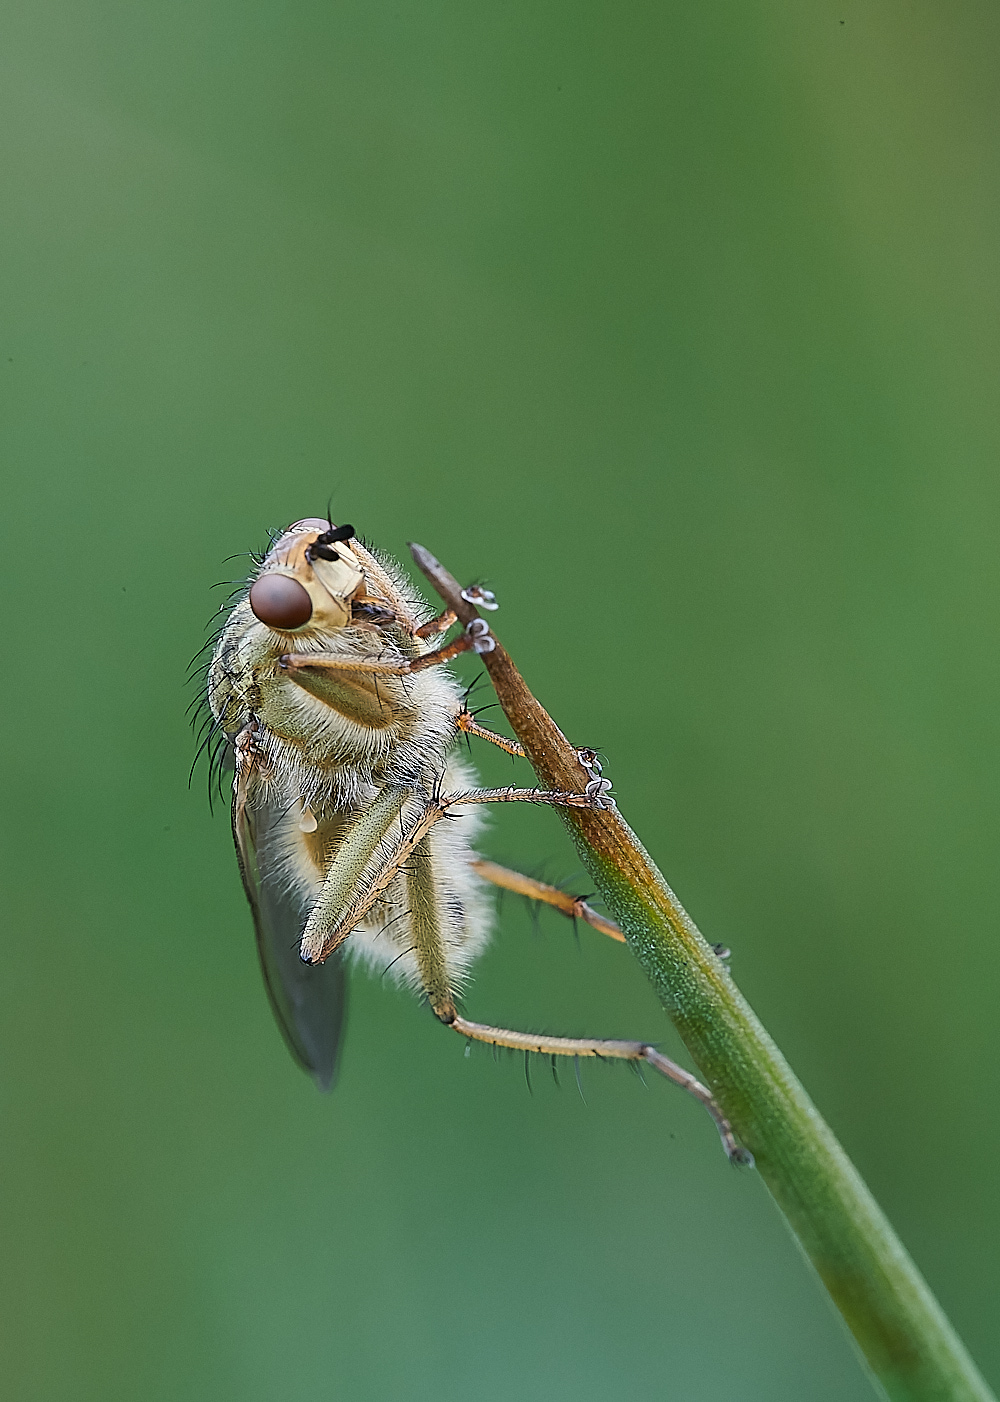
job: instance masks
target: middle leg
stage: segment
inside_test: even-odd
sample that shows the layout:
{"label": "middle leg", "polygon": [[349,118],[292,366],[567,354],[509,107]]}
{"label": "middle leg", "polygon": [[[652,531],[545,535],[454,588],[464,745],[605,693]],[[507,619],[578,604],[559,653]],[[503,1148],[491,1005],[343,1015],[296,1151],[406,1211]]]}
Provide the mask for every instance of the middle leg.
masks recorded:
{"label": "middle leg", "polygon": [[580,919],[598,931],[619,942],[625,943],[625,936],[618,924],[592,908],[585,899],[573,896],[557,887],[484,859],[476,859],[469,863],[479,876],[497,886],[551,906],[572,919]]}

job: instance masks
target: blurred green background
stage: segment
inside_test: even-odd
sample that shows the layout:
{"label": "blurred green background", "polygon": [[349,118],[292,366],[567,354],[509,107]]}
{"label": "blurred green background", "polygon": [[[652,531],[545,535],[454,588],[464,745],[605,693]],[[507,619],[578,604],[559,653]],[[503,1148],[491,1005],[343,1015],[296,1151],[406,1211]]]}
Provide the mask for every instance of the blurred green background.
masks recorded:
{"label": "blurred green background", "polygon": [[[3,1394],[19,1402],[603,1399],[868,1399],[872,1385],[759,1181],[727,1167],[708,1117],[676,1091],[609,1067],[584,1068],[585,1101],[538,1070],[529,1097],[519,1063],[464,1051],[409,997],[357,977],[340,1088],[323,1098],[288,1059],[265,1003],[225,817],[209,814],[201,771],[189,793],[183,670],[243,552],[295,517],[332,511],[399,556],[412,537],[500,595],[497,629],[570,737],[603,747],[621,805],[710,939],[731,944],[736,977],[847,1146],[988,1376],[1000,1382],[996,1081],[998,769],[998,94],[1000,11],[979,0],[723,4],[382,0],[36,0],[0,6],[0,300],[6,604],[5,949],[1,980]],[[511,900],[467,1002],[470,1015],[545,1030],[674,1040],[641,973],[618,947]],[[580,884],[574,854],[553,814],[500,811],[490,824],[489,855]],[[486,754],[482,771],[503,783],[511,762]]]}

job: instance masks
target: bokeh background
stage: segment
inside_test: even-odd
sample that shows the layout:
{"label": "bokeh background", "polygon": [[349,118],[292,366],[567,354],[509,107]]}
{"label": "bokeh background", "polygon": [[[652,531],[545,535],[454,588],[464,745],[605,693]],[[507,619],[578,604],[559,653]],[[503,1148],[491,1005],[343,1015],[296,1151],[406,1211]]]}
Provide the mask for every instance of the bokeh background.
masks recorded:
{"label": "bokeh background", "polygon": [[[189,792],[184,669],[244,552],[295,517],[331,511],[398,555],[412,537],[499,593],[498,631],[570,736],[603,747],[621,805],[710,939],[731,945],[735,975],[847,1146],[989,1377],[1000,1380],[996,1091],[1000,810],[997,141],[1000,10],[982,0],[761,0],[745,4],[532,0],[35,0],[0,6],[0,431],[5,501],[4,949],[1,982],[3,1393],[19,1402],[616,1399],[863,1401],[872,1385],[759,1181],[727,1167],[708,1119],[679,1093],[612,1068],[584,1067],[583,1091],[464,1048],[406,995],[356,978],[341,1085],[323,1098],[288,1059],[266,1005],[224,814],[209,815],[201,770]],[[467,1004],[471,1015],[554,1031],[673,1039],[651,990],[623,950],[510,899]],[[489,854],[586,889],[556,817],[503,810],[491,822]],[[486,754],[482,771],[503,783],[510,761]]]}

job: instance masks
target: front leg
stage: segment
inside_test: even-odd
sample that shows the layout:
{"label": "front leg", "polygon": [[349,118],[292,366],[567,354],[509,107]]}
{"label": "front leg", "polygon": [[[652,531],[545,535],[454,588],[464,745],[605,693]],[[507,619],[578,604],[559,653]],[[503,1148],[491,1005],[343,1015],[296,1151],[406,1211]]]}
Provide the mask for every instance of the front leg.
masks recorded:
{"label": "front leg", "polygon": [[482,620],[473,620],[461,634],[449,644],[412,659],[398,660],[347,658],[336,653],[322,652],[294,652],[281,655],[281,666],[293,676],[304,669],[315,669],[346,673],[364,673],[376,675],[409,675],[446,662],[465,652],[483,653],[493,650],[494,643],[487,626]]}
{"label": "front leg", "polygon": [[424,639],[444,633],[457,621],[457,616],[452,609],[446,608],[438,615],[424,624],[414,629],[414,636]]}

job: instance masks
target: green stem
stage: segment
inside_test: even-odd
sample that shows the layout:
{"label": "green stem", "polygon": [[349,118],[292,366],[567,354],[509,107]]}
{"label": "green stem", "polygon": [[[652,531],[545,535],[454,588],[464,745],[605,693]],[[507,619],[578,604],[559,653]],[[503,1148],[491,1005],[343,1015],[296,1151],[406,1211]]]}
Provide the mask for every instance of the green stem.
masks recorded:
{"label": "green stem", "polygon": [[[839,1143],[717,957],[703,939],[635,837],[630,834],[633,851],[627,870],[597,854],[577,828],[574,834],[583,859],[701,1072],[743,1143],[754,1152],[757,1169],[797,1235],[872,1368],[891,1398],[944,1402],[983,1402],[993,1396],[907,1252]],[[643,875],[636,881],[635,857],[643,861]]]}
{"label": "green stem", "polygon": [[[889,1397],[900,1402],[996,1402],[993,1396],[931,1292],[861,1178],[724,967],[695,926],[632,831],[614,806],[599,811],[561,810],[586,865],[706,1081],[742,1142],[754,1153],[758,1171],[792,1227]],[[580,793],[589,778],[576,751],[532,694],[500,645],[483,656],[501,703],[544,788]],[[420,546],[411,546],[418,565],[464,624],[479,616],[451,575]]]}

